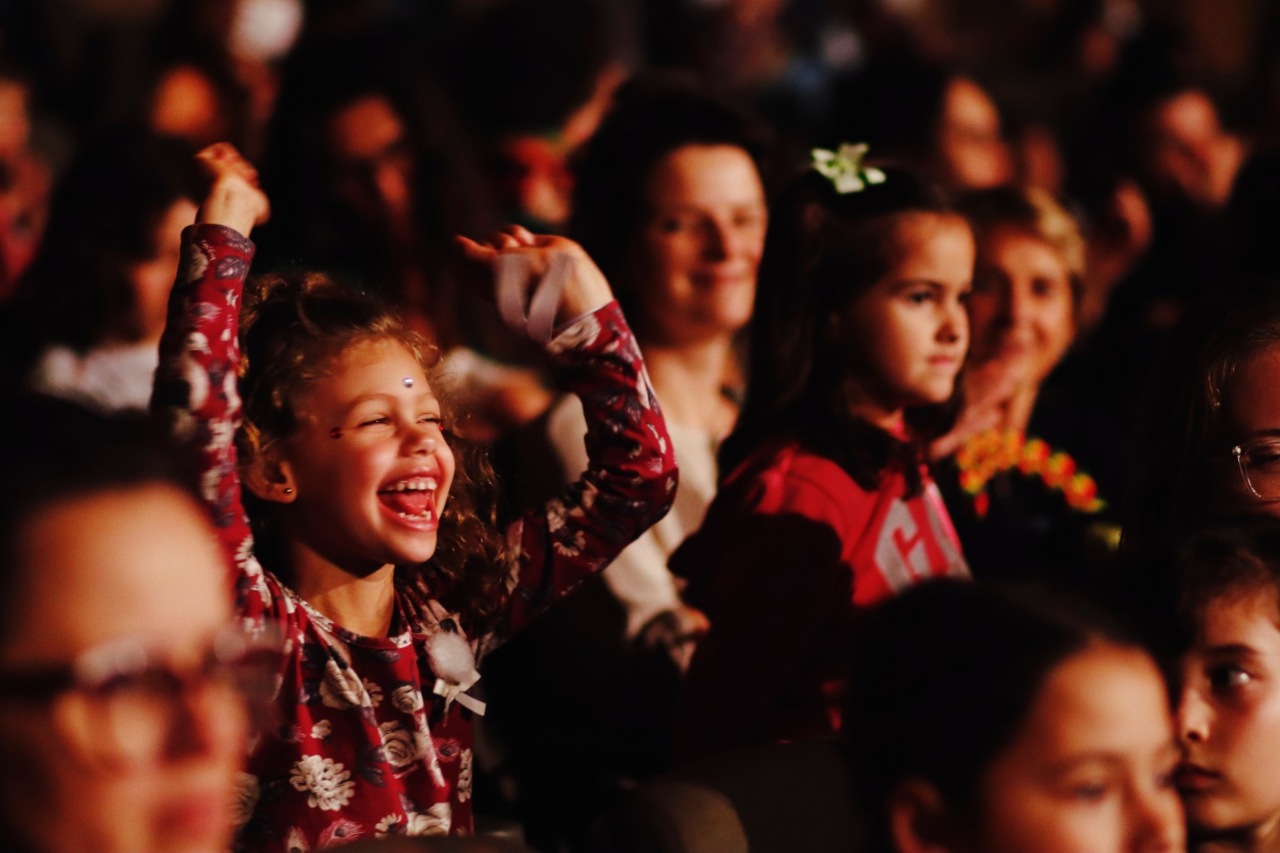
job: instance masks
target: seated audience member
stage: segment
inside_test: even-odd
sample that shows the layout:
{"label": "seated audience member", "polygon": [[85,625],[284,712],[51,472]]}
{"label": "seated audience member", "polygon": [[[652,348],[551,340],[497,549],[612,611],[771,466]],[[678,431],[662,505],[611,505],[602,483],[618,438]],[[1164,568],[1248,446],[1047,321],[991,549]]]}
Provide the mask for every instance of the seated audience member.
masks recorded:
{"label": "seated audience member", "polygon": [[881,157],[920,170],[953,191],[990,188],[1004,184],[1013,179],[1013,159],[1004,137],[999,111],[986,90],[969,75],[916,58],[906,53],[884,53],[873,58],[840,87],[832,114],[836,137],[865,139]]}
{"label": "seated audience member", "polygon": [[[542,823],[573,824],[582,832],[600,809],[642,780],[670,767],[673,717],[680,675],[706,622],[700,612],[685,605],[666,563],[670,554],[701,522],[718,484],[714,452],[736,419],[734,338],[750,318],[767,214],[756,160],[761,146],[754,125],[744,116],[686,84],[656,78],[627,85],[579,164],[573,232],[612,282],[634,330],[682,468],[672,512],[620,554],[601,576],[504,650],[494,663],[493,692],[540,689],[548,701],[505,718],[499,709],[492,718],[507,742],[512,770],[522,778],[531,835],[543,839]],[[547,495],[575,480],[588,467],[582,439],[587,430],[582,404],[570,394],[551,410],[544,434],[531,441],[553,454],[529,452],[521,462],[528,481],[542,480]],[[567,717],[557,710],[568,705],[577,711]]]}
{"label": "seated audience member", "polygon": [[1192,536],[1179,554],[1175,605],[1181,650],[1178,729],[1184,755],[1176,777],[1187,815],[1190,849],[1198,853],[1219,853],[1280,850],[1280,779],[1274,771],[1280,762],[1280,595],[1280,522],[1266,515],[1218,522]]}
{"label": "seated audience member", "polygon": [[158,343],[164,327],[169,294],[178,266],[181,230],[194,220],[196,207],[185,195],[191,153],[181,142],[143,132],[123,131],[87,146],[56,188],[50,220],[36,257],[7,308],[3,346],[9,355],[5,369],[35,390],[108,411],[146,408],[158,359]]}
{"label": "seated audience member", "polygon": [[[715,452],[736,421],[739,367],[733,341],[750,319],[767,219],[765,195],[757,164],[763,151],[759,131],[747,117],[685,85],[656,82],[629,85],[579,162],[572,230],[610,278],[634,328],[681,464],[682,480],[672,512],[619,556],[602,576],[627,613],[625,636],[646,646],[668,645],[683,668],[691,651],[687,635],[698,630],[702,618],[681,603],[666,563],[671,552],[700,524],[717,486]],[[570,395],[550,413],[548,430],[567,483],[586,468],[580,440],[586,428],[580,403]]]}
{"label": "seated audience member", "polygon": [[927,582],[882,605],[867,621],[857,646],[845,732],[855,787],[869,823],[867,853],[1048,853],[1130,853],[1184,850],[1182,813],[1172,778],[1178,755],[1165,685],[1156,664],[1143,649],[1088,612],[1062,601],[1026,594],[1014,597],[982,586],[944,580]]}
{"label": "seated audience member", "polygon": [[677,727],[677,748],[689,758],[756,743],[838,732],[851,632],[865,607],[933,575],[969,575],[958,541],[922,455],[924,446],[949,427],[955,384],[969,341],[964,303],[973,274],[974,246],[970,228],[937,187],[904,170],[865,168],[859,146],[843,146],[839,152],[815,151],[815,166],[797,181],[773,211],[760,270],[751,336],[751,359],[744,410],[718,457],[724,477],[703,524],[672,556],[671,570],[688,579],[687,602],[707,614],[711,627],[695,651],[686,678]]}
{"label": "seated audience member", "polygon": [[955,432],[935,445],[935,452],[948,454],[937,476],[968,559],[977,577],[1018,577],[1036,571],[1075,584],[1087,568],[1087,551],[1107,552],[1102,533],[1119,530],[1099,523],[1107,506],[1095,480],[1060,445],[1089,452],[1114,440],[1114,435],[1086,417],[1078,402],[1045,390],[1045,382],[1071,346],[1085,265],[1085,245],[1074,219],[1043,190],[1000,188],[973,193],[960,202],[978,240],[974,284],[968,305],[972,341],[965,376],[966,407]]}
{"label": "seated audience member", "polygon": [[509,363],[525,359],[537,364],[537,357],[489,313],[478,312],[443,271],[452,250],[452,235],[490,229],[483,187],[465,136],[442,93],[398,49],[399,43],[365,37],[313,43],[301,48],[287,66],[262,177],[276,207],[276,216],[264,231],[262,257],[268,268],[296,269],[302,260],[374,291],[404,312],[410,325],[446,352],[451,389],[463,407],[477,419],[467,427],[468,436],[484,440],[538,417],[554,398],[536,370]]}
{"label": "seated audience member", "polygon": [[1275,434],[1280,426],[1280,282],[1260,279],[1237,283],[1207,294],[1192,308],[1160,370],[1150,394],[1136,461],[1137,482],[1123,532],[1127,551],[1150,554],[1211,514],[1255,511],[1280,516],[1280,441]]}
{"label": "seated audience member", "polygon": [[4,849],[26,853],[213,853],[227,849],[242,799],[258,793],[237,789],[250,717],[243,690],[271,686],[275,656],[233,628],[226,562],[202,507],[173,478],[156,449],[139,439],[137,426],[111,421],[61,401],[43,398],[9,398],[0,432],[8,446],[23,448],[0,459],[0,591],[0,767],[0,822],[4,827]]}

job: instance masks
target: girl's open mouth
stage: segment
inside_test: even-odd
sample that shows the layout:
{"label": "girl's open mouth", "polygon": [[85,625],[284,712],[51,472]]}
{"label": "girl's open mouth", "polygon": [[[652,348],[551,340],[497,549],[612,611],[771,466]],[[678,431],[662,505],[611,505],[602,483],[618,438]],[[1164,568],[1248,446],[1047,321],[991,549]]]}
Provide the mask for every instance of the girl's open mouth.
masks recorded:
{"label": "girl's open mouth", "polygon": [[425,526],[433,526],[436,520],[435,499],[438,482],[435,477],[411,477],[391,483],[378,492],[378,498],[383,507],[402,520],[416,527]]}

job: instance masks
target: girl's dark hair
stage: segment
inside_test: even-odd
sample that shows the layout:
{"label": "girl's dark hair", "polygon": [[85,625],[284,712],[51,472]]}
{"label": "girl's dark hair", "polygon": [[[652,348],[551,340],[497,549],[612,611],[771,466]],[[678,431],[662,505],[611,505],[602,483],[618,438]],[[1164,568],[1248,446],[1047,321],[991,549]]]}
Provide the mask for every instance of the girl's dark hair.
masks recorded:
{"label": "girl's dark hair", "polygon": [[634,79],[617,91],[614,107],[576,157],[574,166],[575,182],[570,230],[609,279],[625,309],[629,308],[626,278],[622,262],[627,248],[648,214],[647,185],[653,168],[667,155],[688,145],[726,145],[743,149],[760,169],[769,141],[761,125],[744,112],[705,93],[694,81],[671,74],[655,74]]}
{"label": "girl's dark hair", "polygon": [[[273,452],[273,446],[296,430],[295,400],[308,382],[326,374],[335,358],[349,346],[368,341],[391,340],[405,347],[422,364],[438,397],[444,385],[436,371],[440,353],[405,325],[400,315],[379,299],[339,283],[319,272],[259,276],[246,287],[241,310],[240,392],[244,403],[244,422],[235,439],[242,471]],[[423,565],[398,567],[401,581],[424,589],[450,609],[466,614],[469,629],[485,629],[504,605],[512,556],[497,526],[497,480],[484,449],[455,434],[446,425],[446,438],[458,461],[448,502],[440,517],[437,553]],[[246,492],[246,503],[258,545],[257,554],[267,568],[287,579],[288,571],[280,538],[271,521],[270,506]]]}
{"label": "girl's dark hair", "polygon": [[[1177,552],[1172,577],[1177,579],[1177,589],[1173,599],[1176,633],[1172,636],[1177,643],[1172,650],[1175,654],[1185,650],[1195,637],[1205,608],[1212,601],[1232,592],[1270,591],[1280,597],[1280,519],[1267,515],[1249,515],[1218,520],[1197,530],[1185,540]],[[1280,609],[1274,617],[1280,619]]]}
{"label": "girl's dark hair", "polygon": [[[760,444],[778,433],[793,433],[819,453],[838,462],[865,490],[876,490],[886,464],[900,453],[913,461],[905,466],[912,493],[919,489],[918,453],[884,431],[851,416],[843,394],[849,369],[846,349],[830,321],[864,294],[898,259],[892,233],[899,216],[911,213],[950,214],[954,211],[941,188],[911,172],[887,167],[885,181],[853,193],[837,194],[832,182],[815,171],[806,171],[778,201],[768,228],[754,306],[746,400],[735,429],[720,450],[720,470],[727,475]],[[907,409],[907,420],[919,442],[941,434],[952,424],[957,406],[954,400],[946,404]]]}
{"label": "girl's dark hair", "polygon": [[106,416],[58,399],[32,395],[6,396],[0,403],[8,417],[0,419],[0,441],[12,450],[0,456],[0,559],[0,640],[4,639],[15,620],[13,609],[22,605],[23,567],[19,542],[24,525],[37,514],[56,504],[94,494],[154,484],[170,485],[191,493],[170,464],[160,441],[140,415]]}
{"label": "girl's dark hair", "polygon": [[1139,552],[1176,539],[1179,532],[1195,525],[1208,511],[1209,465],[1214,455],[1227,450],[1222,432],[1222,404],[1237,371],[1252,357],[1280,343],[1280,282],[1268,279],[1241,281],[1208,293],[1187,311],[1185,319],[1163,359],[1149,395],[1136,449],[1135,480],[1124,530],[1125,549]]}
{"label": "girl's dark hair", "polygon": [[1049,675],[1060,664],[1098,642],[1136,648],[1134,641],[1087,606],[1038,590],[1003,591],[958,580],[942,579],[922,583],[876,607],[868,616],[855,646],[847,714],[842,725],[859,805],[865,809],[869,824],[869,851],[889,850],[885,810],[894,787],[913,777],[932,783],[950,806],[966,812],[976,806],[982,774],[1015,738]]}
{"label": "girl's dark hair", "polygon": [[128,339],[140,334],[135,316],[135,292],[127,271],[131,264],[155,256],[154,232],[171,205],[187,196],[193,154],[184,142],[138,129],[124,129],[88,144],[58,183],[52,199],[49,220],[35,258],[18,285],[11,310],[14,317],[8,343],[16,359],[29,365],[45,346],[60,342],[82,353],[112,335]]}

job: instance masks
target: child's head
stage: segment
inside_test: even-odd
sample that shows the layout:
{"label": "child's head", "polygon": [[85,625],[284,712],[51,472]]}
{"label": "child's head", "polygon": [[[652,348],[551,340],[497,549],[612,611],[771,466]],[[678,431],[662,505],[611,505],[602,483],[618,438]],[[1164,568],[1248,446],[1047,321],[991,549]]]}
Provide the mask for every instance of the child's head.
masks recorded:
{"label": "child's head", "polygon": [[886,168],[884,181],[853,192],[839,193],[832,181],[812,169],[799,179],[780,202],[771,220],[761,266],[752,329],[751,362],[746,404],[737,429],[725,446],[726,469],[770,434],[815,423],[830,427],[858,421],[884,428],[905,416],[917,429],[938,421],[939,409],[951,400],[968,341],[968,324],[963,303],[973,273],[974,243],[968,224],[949,205],[941,190],[910,172]]}
{"label": "child's head", "polygon": [[317,273],[260,277],[247,288],[242,309],[240,382],[246,422],[237,438],[244,480],[256,498],[249,510],[263,535],[267,561],[276,572],[294,571],[309,552],[353,574],[363,575],[387,564],[411,566],[431,561],[434,595],[484,596],[496,590],[497,569],[472,569],[471,561],[504,566],[502,545],[476,507],[493,476],[480,458],[459,472],[445,426],[445,412],[428,375],[438,356],[384,304]]}
{"label": "child's head", "polygon": [[981,850],[987,853],[1113,853],[1182,849],[1182,816],[1170,776],[1178,759],[1164,682],[1149,655],[1090,613],[1058,599],[1011,595],[963,582],[942,580],[916,586],[871,614],[857,649],[844,731],[849,744],[853,775],[869,819],[874,848],[901,852]]}
{"label": "child's head", "polygon": [[0,805],[7,846],[42,851],[217,850],[230,844],[234,810],[233,789],[243,760],[249,718],[235,676],[248,674],[245,639],[234,635],[227,566],[203,507],[173,478],[159,445],[144,440],[140,424],[109,420],[56,400],[4,399],[5,411],[23,414],[0,426],[0,438],[23,449],[0,460],[0,685]]}
{"label": "child's head", "polygon": [[1005,187],[971,193],[960,200],[960,206],[974,229],[977,245],[974,287],[968,303],[971,332],[970,365],[983,365],[998,361],[1005,371],[1035,385],[1043,381],[1065,354],[1074,334],[1076,307],[1082,295],[1086,245],[1075,221],[1047,192],[1033,188]]}
{"label": "child's head", "polygon": [[1268,279],[1236,283],[1209,293],[1192,309],[1168,352],[1151,391],[1138,464],[1139,481],[1125,535],[1132,545],[1145,548],[1217,512],[1255,512],[1280,515],[1280,398],[1280,283]]}
{"label": "child's head", "polygon": [[1280,521],[1263,515],[1219,523],[1194,535],[1179,553],[1180,580],[1178,614],[1185,647],[1180,660],[1181,689],[1177,722],[1185,759],[1178,776],[1191,834],[1211,837],[1274,830],[1280,817],[1280,703]]}

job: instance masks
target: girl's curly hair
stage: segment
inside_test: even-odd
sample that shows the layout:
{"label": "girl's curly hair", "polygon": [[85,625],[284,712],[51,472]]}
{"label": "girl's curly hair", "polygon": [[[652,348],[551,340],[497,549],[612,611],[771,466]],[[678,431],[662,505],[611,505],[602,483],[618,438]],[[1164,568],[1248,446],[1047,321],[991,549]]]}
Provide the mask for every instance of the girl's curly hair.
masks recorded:
{"label": "girl's curly hair", "polygon": [[[244,421],[235,438],[242,474],[297,428],[294,402],[307,383],[326,374],[334,357],[353,344],[382,339],[399,342],[419,361],[438,395],[444,383],[439,380],[440,351],[406,326],[401,316],[385,302],[316,271],[258,276],[245,287],[240,317],[239,385],[244,407]],[[514,556],[497,527],[497,479],[484,448],[457,435],[451,428],[457,418],[443,399],[446,439],[458,463],[446,506],[439,519],[437,553],[425,564],[397,567],[397,580],[434,597],[451,610],[461,613],[469,630],[483,631],[492,625],[508,594],[507,581]],[[256,553],[267,568],[286,579],[288,570],[278,529],[272,524],[268,504],[247,493],[245,499],[257,543]]]}

